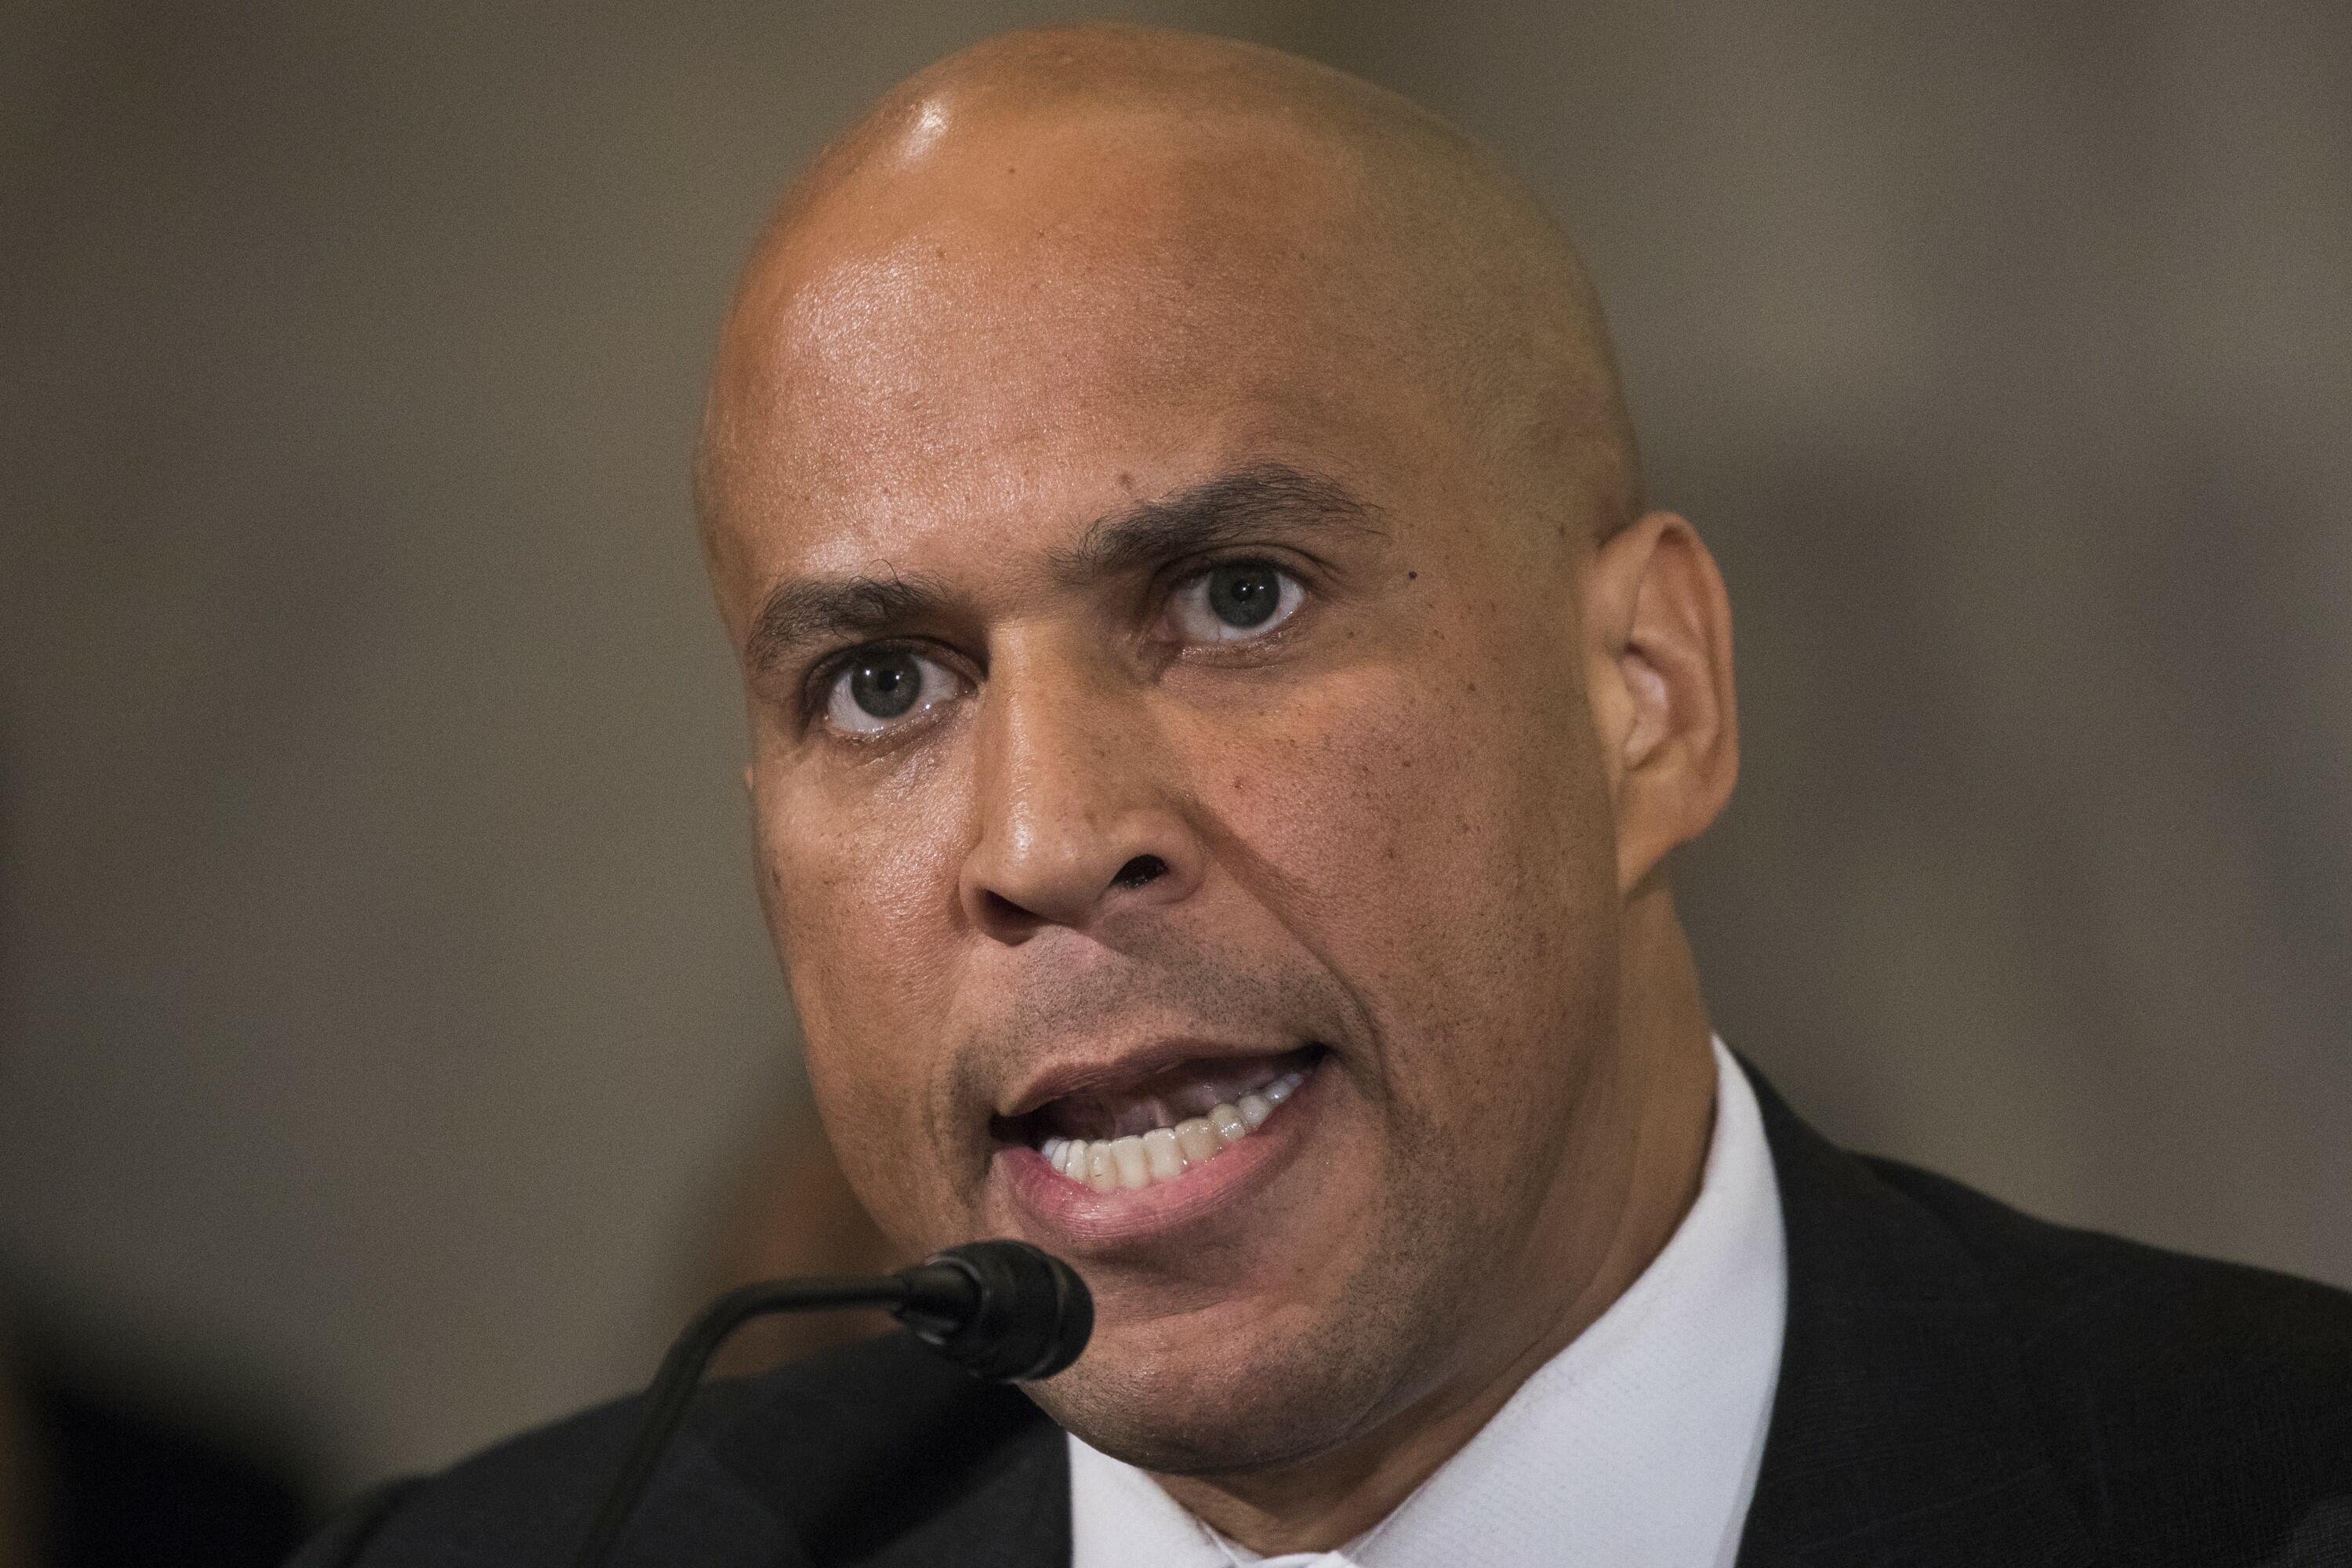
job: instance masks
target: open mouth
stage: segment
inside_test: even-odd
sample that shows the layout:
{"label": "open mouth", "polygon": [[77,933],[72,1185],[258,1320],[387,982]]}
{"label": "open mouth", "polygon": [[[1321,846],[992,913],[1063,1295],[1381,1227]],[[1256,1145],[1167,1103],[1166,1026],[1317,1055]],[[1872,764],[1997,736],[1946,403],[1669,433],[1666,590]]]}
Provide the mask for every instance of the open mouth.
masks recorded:
{"label": "open mouth", "polygon": [[1083,1090],[1048,1101],[1033,1111],[1000,1123],[1001,1135],[1034,1148],[1062,1178],[1101,1194],[1140,1189],[1181,1179],[1258,1131],[1312,1075],[1326,1047],[1311,1045],[1276,1056],[1180,1063],[1127,1089]]}

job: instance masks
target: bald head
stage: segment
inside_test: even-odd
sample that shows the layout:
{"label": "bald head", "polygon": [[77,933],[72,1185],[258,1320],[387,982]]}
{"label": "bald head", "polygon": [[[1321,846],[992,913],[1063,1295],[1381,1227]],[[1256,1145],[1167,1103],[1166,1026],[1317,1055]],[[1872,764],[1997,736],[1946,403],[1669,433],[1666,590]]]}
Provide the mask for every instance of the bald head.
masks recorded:
{"label": "bald head", "polygon": [[1123,353],[1137,375],[1242,375],[1270,336],[1310,341],[1328,375],[1410,382],[1427,408],[1476,451],[1517,513],[1560,540],[1603,538],[1641,511],[1637,453],[1596,299],[1562,233],[1496,158],[1450,126],[1394,93],[1297,58],[1244,43],[1139,27],[1092,26],[1014,34],[966,49],[901,84],[826,150],[782,201],[755,249],[722,342],[697,467],[698,506],[715,565],[725,552],[726,521],[742,492],[772,492],[779,479],[759,447],[829,374],[890,375],[911,367],[847,363],[878,310],[930,307],[929,331],[1005,329],[1019,300],[1055,296],[1066,342],[1024,344],[1029,354]]}

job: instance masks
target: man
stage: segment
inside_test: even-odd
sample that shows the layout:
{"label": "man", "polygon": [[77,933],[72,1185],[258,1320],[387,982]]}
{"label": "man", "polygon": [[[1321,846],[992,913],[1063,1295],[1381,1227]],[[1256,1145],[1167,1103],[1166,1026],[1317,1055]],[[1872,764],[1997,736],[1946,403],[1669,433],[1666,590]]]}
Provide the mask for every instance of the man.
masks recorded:
{"label": "man", "polygon": [[[2352,1301],[2317,1287],[2043,1226],[1943,1181],[1830,1150],[1714,1041],[1665,867],[1726,804],[1738,765],[1728,610],[1716,566],[1688,521],[1650,510],[1599,310],[1566,245],[1528,195],[1460,134],[1372,87],[1265,49],[1136,29],[1086,28],[999,39],[914,78],[824,155],[785,201],[748,268],[714,373],[697,490],[712,582],[747,683],[761,896],[803,1021],[812,1079],[851,1185],[907,1253],[1004,1234],[1068,1258],[1093,1288],[1098,1328],[1074,1368],[1018,1393],[981,1387],[896,1340],[707,1393],[625,1540],[643,1563],[1990,1563],[2324,1562],[2352,1552]],[[635,1419],[625,1405],[525,1439],[356,1516],[309,1562],[565,1562]]]}

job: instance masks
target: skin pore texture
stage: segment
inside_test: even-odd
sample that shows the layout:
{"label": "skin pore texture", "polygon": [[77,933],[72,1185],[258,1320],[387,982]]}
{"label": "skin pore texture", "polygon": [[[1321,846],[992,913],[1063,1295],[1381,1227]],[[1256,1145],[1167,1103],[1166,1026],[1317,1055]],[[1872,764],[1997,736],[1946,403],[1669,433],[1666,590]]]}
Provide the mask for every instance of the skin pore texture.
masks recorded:
{"label": "skin pore texture", "polygon": [[[1070,1259],[1096,1293],[1097,1335],[1076,1366],[1030,1394],[1086,1442],[1143,1467],[1206,1521],[1262,1552],[1334,1547],[1387,1514],[1641,1274],[1694,1198],[1713,1115],[1709,1026],[1663,864],[1722,809],[1738,770],[1727,608],[1715,564],[1686,521],[1641,508],[1637,458],[1596,302],[1563,237],[1486,153],[1400,98],[1300,59],[1240,44],[1139,28],[1087,27],[1009,36],[960,54],[903,84],[817,160],[761,237],[723,335],[697,468],[698,508],[719,610],[745,671],[761,900],[800,1012],[816,1096],[852,1188],[910,1255],[987,1235],[1021,1236]],[[1189,1116],[1289,1069],[1306,1076],[1259,1128],[1161,1184],[1074,1181],[1044,1151]]]}

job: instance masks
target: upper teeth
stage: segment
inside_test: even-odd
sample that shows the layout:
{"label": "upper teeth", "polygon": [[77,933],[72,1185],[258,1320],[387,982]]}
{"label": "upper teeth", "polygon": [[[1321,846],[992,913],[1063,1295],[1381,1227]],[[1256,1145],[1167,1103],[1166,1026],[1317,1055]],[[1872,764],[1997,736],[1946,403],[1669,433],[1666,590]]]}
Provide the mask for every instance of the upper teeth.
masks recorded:
{"label": "upper teeth", "polygon": [[1047,1163],[1066,1178],[1087,1184],[1099,1193],[1140,1188],[1174,1178],[1218,1155],[1224,1148],[1255,1132],[1307,1079],[1304,1068],[1284,1072],[1259,1089],[1215,1105],[1206,1117],[1192,1118],[1140,1134],[1095,1142],[1049,1135],[1038,1147]]}

